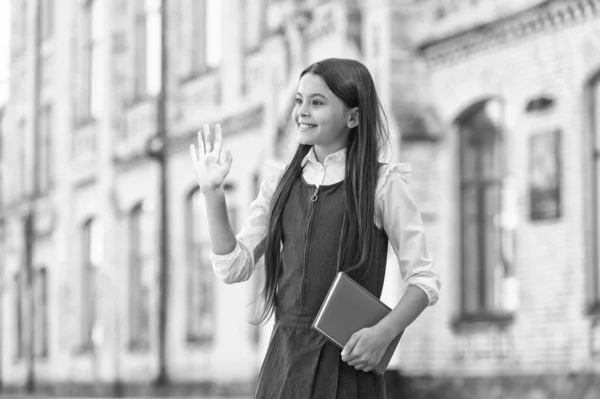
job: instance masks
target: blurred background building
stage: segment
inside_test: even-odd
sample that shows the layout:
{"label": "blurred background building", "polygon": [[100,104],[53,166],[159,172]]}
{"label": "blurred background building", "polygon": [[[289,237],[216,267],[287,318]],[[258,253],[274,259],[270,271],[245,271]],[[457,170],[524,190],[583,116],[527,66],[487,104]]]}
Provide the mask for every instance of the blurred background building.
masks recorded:
{"label": "blurred background building", "polygon": [[[522,398],[596,398],[600,390],[600,147],[597,99],[600,63],[600,0],[82,0],[11,0],[10,93],[1,118],[0,321],[0,379],[4,387],[26,387],[64,392],[78,387],[93,392],[120,392],[167,383],[199,390],[251,393],[269,337],[270,325],[258,329],[250,324],[261,273],[245,284],[225,285],[214,277],[208,259],[209,246],[201,200],[187,151],[203,124],[220,124],[235,160],[225,188],[234,228],[238,230],[271,160],[286,162],[296,145],[294,129],[289,124],[298,75],[307,64],[326,57],[356,58],[370,68],[389,117],[392,135],[391,161],[413,164],[411,190],[425,220],[430,248],[443,282],[442,299],[406,331],[387,377],[390,396],[428,394],[434,397]],[[383,298],[392,307],[402,294],[402,283],[395,260],[390,258]]]}

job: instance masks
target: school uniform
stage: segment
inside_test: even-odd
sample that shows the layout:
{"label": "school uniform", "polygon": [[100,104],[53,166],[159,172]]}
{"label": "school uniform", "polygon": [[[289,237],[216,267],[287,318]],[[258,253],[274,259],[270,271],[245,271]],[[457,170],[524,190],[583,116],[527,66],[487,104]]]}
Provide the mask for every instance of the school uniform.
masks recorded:
{"label": "school uniform", "polygon": [[[303,160],[303,172],[295,181],[282,215],[282,263],[276,296],[275,323],[266,355],[260,373],[255,398],[266,399],[335,399],[357,399],[386,398],[383,378],[374,373],[357,370],[341,360],[339,349],[310,327],[337,272],[338,250],[344,250],[344,243],[340,243],[340,234],[344,220],[345,149],[329,155],[321,166],[312,149]],[[432,261],[426,247],[421,217],[409,195],[406,184],[410,168],[408,164],[382,165],[376,190],[375,219],[373,225],[375,240],[370,256],[368,271],[357,281],[379,299],[383,286],[389,242],[397,256],[405,285],[415,285],[425,292],[431,306],[437,301],[440,287],[439,277],[433,269]],[[247,280],[253,272],[256,263],[263,254],[270,200],[283,172],[283,167],[276,167],[263,183],[257,199],[251,204],[248,217],[237,237],[237,246],[230,255],[211,255],[214,272],[224,282],[233,283]]]}

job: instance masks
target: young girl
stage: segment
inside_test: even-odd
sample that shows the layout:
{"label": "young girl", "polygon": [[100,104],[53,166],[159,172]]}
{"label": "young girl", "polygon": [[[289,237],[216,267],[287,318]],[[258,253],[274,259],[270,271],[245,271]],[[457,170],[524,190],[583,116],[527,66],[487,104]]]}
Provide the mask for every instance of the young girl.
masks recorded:
{"label": "young girl", "polygon": [[[327,59],[308,66],[300,75],[292,118],[296,125],[300,144],[288,167],[276,169],[262,182],[258,197],[250,206],[249,215],[236,238],[229,224],[222,184],[230,169],[232,157],[229,151],[222,151],[222,137],[219,124],[212,135],[207,125],[198,136],[199,154],[192,144],[190,148],[196,178],[205,197],[212,251],[211,257],[216,275],[226,283],[243,282],[251,276],[259,259],[265,257],[265,285],[262,294],[264,305],[261,322],[275,314],[275,324],[259,378],[255,398],[274,399],[342,398],[349,399],[386,398],[383,378],[370,371],[378,364],[390,342],[414,321],[425,308],[438,300],[440,281],[426,247],[422,219],[408,192],[407,183],[410,167],[406,164],[387,165],[377,162],[387,137],[384,115],[370,74],[364,65],[354,60]],[[338,271],[344,271],[376,296],[381,297],[389,242],[395,252],[405,284],[404,294],[392,311],[376,325],[356,332],[342,351],[311,328],[311,324]]]}

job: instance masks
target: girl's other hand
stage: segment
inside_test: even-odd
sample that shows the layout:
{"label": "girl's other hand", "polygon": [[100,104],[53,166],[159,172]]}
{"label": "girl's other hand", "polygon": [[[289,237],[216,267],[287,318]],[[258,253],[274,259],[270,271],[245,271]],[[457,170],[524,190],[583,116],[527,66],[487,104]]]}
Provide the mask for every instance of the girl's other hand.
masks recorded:
{"label": "girl's other hand", "polygon": [[210,129],[208,125],[204,125],[203,130],[198,132],[198,142],[199,150],[197,153],[194,144],[190,144],[190,153],[194,167],[195,176],[201,191],[204,193],[220,188],[229,172],[232,162],[232,156],[229,150],[222,151],[222,137],[221,128],[218,123],[215,127],[215,135],[211,134]]}
{"label": "girl's other hand", "polygon": [[356,369],[367,372],[373,370],[380,362],[385,352],[391,341],[389,341],[381,335],[375,327],[371,327],[362,329],[354,333],[344,347],[341,353],[341,359]]}

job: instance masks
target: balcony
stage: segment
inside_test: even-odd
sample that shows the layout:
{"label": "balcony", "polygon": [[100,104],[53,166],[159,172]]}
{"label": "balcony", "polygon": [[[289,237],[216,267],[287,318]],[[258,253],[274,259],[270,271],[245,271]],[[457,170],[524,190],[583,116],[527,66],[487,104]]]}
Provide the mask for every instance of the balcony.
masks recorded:
{"label": "balcony", "polygon": [[244,65],[244,73],[242,91],[244,96],[248,98],[254,98],[261,93],[264,93],[268,83],[265,74],[266,69],[264,64],[264,56],[262,52],[254,52],[246,55]]}
{"label": "balcony", "polygon": [[74,184],[83,184],[95,178],[98,158],[97,153],[97,141],[98,129],[95,123],[88,123],[75,129],[72,136],[72,171]]}
{"label": "balcony", "polygon": [[217,112],[221,102],[221,83],[217,69],[208,71],[208,72],[182,82],[174,100],[177,102],[177,123],[179,127],[178,131],[186,132],[197,128],[208,122],[209,119],[213,119],[213,115]]}
{"label": "balcony", "polygon": [[532,7],[542,2],[542,0],[441,0],[432,5],[431,14],[431,18],[434,23],[434,29],[426,34],[427,41],[432,39],[446,36],[469,30],[518,13]]}
{"label": "balcony", "polygon": [[128,162],[140,157],[145,153],[145,146],[149,138],[157,133],[158,129],[157,120],[157,100],[153,97],[142,102],[138,102],[129,107],[125,112],[121,134],[117,141],[117,145],[115,151],[116,158],[118,162]]}

